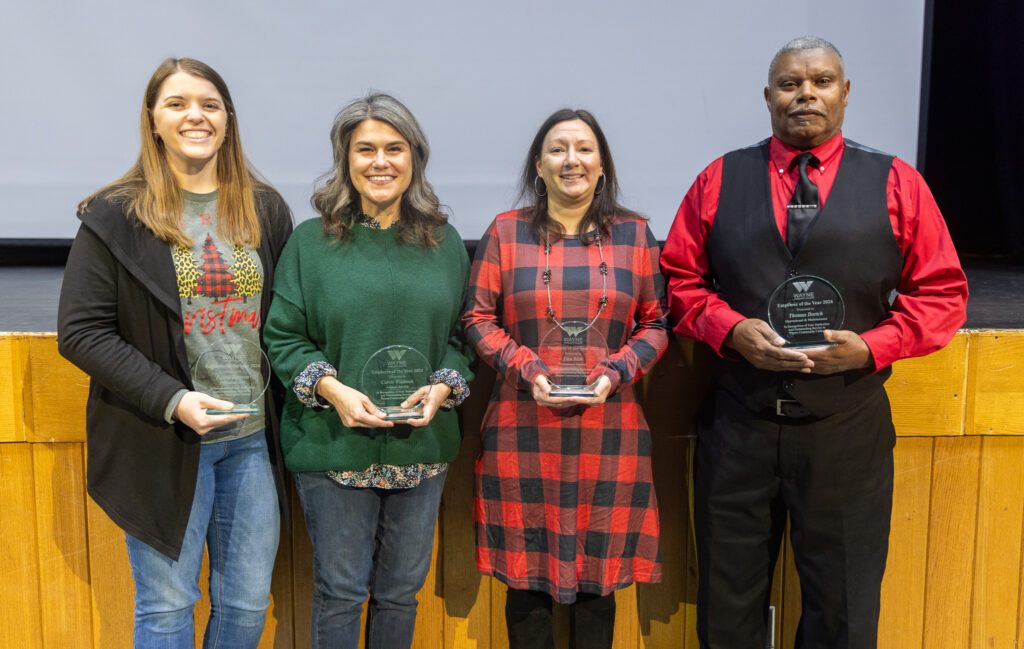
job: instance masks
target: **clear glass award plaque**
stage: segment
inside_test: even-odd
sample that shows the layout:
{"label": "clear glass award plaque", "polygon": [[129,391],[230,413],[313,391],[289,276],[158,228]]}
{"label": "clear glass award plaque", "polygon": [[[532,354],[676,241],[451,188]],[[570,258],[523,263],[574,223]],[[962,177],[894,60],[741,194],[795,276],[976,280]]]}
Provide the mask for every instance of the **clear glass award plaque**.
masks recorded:
{"label": "clear glass award plaque", "polygon": [[402,345],[392,345],[380,349],[372,355],[363,366],[360,376],[360,390],[379,408],[386,413],[385,420],[398,421],[423,418],[423,405],[421,401],[410,408],[402,408],[400,404],[414,392],[421,387],[428,384],[432,368],[426,357],[413,347]]}
{"label": "clear glass award plaque", "polygon": [[565,321],[560,326],[552,324],[551,329],[543,335],[537,350],[538,355],[550,371],[550,379],[553,385],[549,396],[556,397],[593,397],[596,383],[587,384],[587,377],[596,366],[608,356],[607,340],[601,332],[584,321]]}
{"label": "clear glass award plaque", "polygon": [[838,289],[825,279],[810,275],[799,275],[786,280],[775,289],[769,300],[768,309],[768,322],[772,329],[787,341],[785,347],[803,349],[836,344],[825,340],[823,333],[826,329],[836,330],[842,327],[845,317],[845,309],[843,299]]}
{"label": "clear glass award plaque", "polygon": [[234,408],[230,410],[206,409],[208,415],[236,414],[255,414],[260,412],[261,400],[269,385],[270,367],[268,358],[258,345],[245,341],[239,341],[227,345],[214,347],[200,354],[190,369],[195,390],[234,404]]}

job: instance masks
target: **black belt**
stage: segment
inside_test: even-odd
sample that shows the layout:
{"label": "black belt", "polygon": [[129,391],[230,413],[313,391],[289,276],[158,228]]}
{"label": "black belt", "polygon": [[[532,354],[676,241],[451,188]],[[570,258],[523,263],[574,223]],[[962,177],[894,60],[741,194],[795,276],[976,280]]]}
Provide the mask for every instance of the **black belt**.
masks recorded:
{"label": "black belt", "polygon": [[774,409],[771,414],[789,419],[811,419],[816,417],[797,400],[780,398],[776,400]]}

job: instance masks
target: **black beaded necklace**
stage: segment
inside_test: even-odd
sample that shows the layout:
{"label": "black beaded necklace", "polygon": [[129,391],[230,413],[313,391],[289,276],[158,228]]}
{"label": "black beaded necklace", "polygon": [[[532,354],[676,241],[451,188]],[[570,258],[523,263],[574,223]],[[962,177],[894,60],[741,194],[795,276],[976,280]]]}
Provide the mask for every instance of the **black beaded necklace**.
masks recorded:
{"label": "black beaded necklace", "polygon": [[548,303],[546,314],[549,320],[565,333],[572,336],[580,334],[593,326],[607,306],[608,300],[606,291],[608,267],[604,259],[600,233],[595,237],[601,261],[599,268],[602,279],[602,295],[600,299],[598,312],[584,328],[572,327],[573,331],[565,327],[565,323],[559,321],[556,317],[552,302],[550,290],[551,272],[549,258],[551,247],[549,236],[545,238],[544,252],[545,256],[545,269],[541,275],[546,288]]}

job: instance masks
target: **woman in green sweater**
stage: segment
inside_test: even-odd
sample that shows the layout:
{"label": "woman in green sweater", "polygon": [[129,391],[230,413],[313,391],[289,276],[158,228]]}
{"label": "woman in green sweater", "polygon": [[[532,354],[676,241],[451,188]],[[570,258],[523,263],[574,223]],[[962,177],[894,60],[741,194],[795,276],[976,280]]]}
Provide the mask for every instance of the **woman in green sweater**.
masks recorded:
{"label": "woman in green sweater", "polygon": [[[287,468],[294,473],[314,551],[314,587],[311,638],[313,648],[358,646],[361,606],[369,594],[366,635],[368,648],[398,648],[411,646],[416,616],[416,595],[428,574],[437,512],[448,463],[455,458],[461,437],[454,407],[468,395],[470,350],[462,343],[458,324],[470,265],[462,240],[439,209],[439,201],[423,173],[428,157],[428,144],[416,120],[404,105],[389,95],[372,94],[351,103],[338,114],[331,132],[335,166],[311,201],[321,217],[299,224],[282,253],[264,336],[274,371],[290,387],[282,423],[282,444]],[[381,396],[366,380],[374,366],[399,385],[401,406],[414,412],[397,421],[384,410]],[[388,372],[396,356],[407,358],[425,356],[423,380],[410,387],[400,375]]]}

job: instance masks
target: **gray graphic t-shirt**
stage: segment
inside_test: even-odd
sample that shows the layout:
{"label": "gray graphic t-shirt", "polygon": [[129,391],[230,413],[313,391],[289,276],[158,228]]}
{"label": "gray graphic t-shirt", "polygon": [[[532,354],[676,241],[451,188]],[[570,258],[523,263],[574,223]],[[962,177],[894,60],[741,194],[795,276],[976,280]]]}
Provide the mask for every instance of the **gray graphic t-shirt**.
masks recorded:
{"label": "gray graphic t-shirt", "polygon": [[[260,308],[264,279],[262,264],[256,251],[224,242],[217,234],[217,193],[197,194],[184,191],[182,229],[194,242],[193,247],[170,246],[180,297],[188,359],[196,389],[233,402],[238,406],[261,388],[266,377],[260,376],[261,359],[259,350]],[[265,428],[264,399],[261,395],[253,405],[260,410],[243,420],[209,432],[202,437],[203,444],[244,437]]]}

